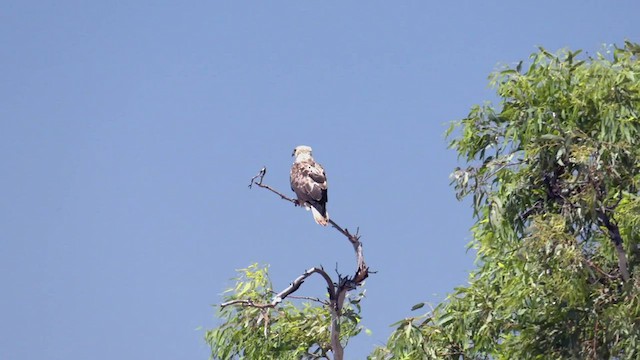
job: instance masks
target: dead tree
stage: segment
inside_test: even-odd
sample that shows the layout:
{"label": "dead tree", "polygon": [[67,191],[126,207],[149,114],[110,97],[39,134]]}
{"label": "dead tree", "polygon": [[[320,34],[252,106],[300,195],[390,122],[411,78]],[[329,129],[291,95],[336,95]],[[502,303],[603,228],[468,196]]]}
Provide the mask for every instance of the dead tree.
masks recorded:
{"label": "dead tree", "polygon": [[[330,225],[347,238],[353,247],[356,256],[357,268],[353,276],[345,276],[338,274],[338,278],[335,282],[328,273],[321,267],[312,267],[292,281],[289,286],[275,295],[270,303],[256,303],[248,299],[239,299],[223,303],[221,307],[236,305],[252,307],[263,309],[276,307],[285,299],[298,290],[305,280],[313,274],[318,274],[326,281],[329,298],[327,305],[330,311],[331,317],[331,349],[333,353],[334,360],[343,360],[344,348],[340,342],[340,320],[345,299],[348,292],[354,290],[363,283],[370,273],[365,261],[358,229],[355,234],[351,234],[348,229],[340,227],[335,221],[329,220]],[[262,183],[266,173],[266,167],[263,167],[257,175],[252,178],[248,188],[254,185],[268,190],[278,195],[284,200],[291,202],[296,206],[300,205],[297,200],[288,197],[270,186]]]}

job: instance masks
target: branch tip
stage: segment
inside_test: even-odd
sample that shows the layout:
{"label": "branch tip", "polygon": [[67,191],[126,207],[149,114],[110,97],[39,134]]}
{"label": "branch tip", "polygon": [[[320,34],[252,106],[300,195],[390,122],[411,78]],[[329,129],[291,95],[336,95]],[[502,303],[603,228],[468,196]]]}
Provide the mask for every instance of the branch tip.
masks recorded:
{"label": "branch tip", "polygon": [[[251,178],[250,183],[248,186],[251,190],[253,184],[255,184],[259,186],[261,186],[263,179],[266,174],[267,169],[266,166],[263,166],[259,172],[258,173],[258,174]],[[259,180],[257,181],[255,180],[259,178]]]}

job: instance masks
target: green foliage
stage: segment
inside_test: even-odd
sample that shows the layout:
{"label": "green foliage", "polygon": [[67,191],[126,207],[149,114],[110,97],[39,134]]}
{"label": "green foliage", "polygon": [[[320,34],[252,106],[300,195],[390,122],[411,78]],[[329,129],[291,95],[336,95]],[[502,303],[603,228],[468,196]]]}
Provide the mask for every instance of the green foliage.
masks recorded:
{"label": "green foliage", "polygon": [[[206,332],[205,338],[212,350],[212,359],[325,359],[330,349],[330,329],[331,317],[329,309],[325,305],[306,302],[299,304],[286,300],[275,307],[260,307],[237,304],[220,307],[217,316],[224,321],[219,327]],[[225,292],[224,302],[239,300],[248,300],[254,305],[270,304],[275,294],[266,268],[254,264],[245,269],[238,270],[239,276],[235,280],[235,286]],[[361,332],[359,298],[348,299],[344,307],[341,318],[341,343],[346,344],[349,339]]]}
{"label": "green foliage", "polygon": [[[488,104],[473,107],[467,117],[451,126],[447,135],[458,134],[450,145],[469,166],[456,169],[452,176],[457,196],[472,198],[475,218],[472,246],[476,249],[479,267],[471,274],[469,285],[455,290],[444,303],[425,315],[400,321],[385,347],[377,349],[371,357],[377,359],[595,359],[640,357],[640,275],[638,270],[640,234],[640,199],[638,192],[640,175],[640,46],[627,42],[623,48],[613,47],[594,57],[580,57],[580,51],[562,51],[555,55],[542,48],[531,56],[527,71],[522,64],[493,73],[491,81],[501,99],[499,108]],[[630,280],[624,281],[627,256]]]}

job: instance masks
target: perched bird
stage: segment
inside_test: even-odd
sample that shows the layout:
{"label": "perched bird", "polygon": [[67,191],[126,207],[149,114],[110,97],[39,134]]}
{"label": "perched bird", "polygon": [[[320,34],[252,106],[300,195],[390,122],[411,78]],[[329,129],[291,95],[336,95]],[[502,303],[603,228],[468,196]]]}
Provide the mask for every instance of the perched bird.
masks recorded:
{"label": "perched bird", "polygon": [[320,164],[316,163],[312,156],[312,150],[310,146],[300,145],[295,148],[292,155],[295,159],[290,172],[290,179],[291,187],[297,196],[298,203],[307,209],[312,211],[314,219],[319,225],[326,226],[329,220],[329,215],[326,208],[326,204],[328,200],[327,193],[327,179],[323,168]]}

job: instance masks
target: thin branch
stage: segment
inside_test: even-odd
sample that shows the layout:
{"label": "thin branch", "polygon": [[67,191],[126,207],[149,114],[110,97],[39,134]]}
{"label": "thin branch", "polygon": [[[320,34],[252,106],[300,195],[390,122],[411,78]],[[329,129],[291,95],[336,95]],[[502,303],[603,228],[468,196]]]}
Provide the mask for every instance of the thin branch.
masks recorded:
{"label": "thin branch", "polygon": [[616,209],[622,200],[623,198],[623,193],[621,190],[618,194],[618,197],[615,204],[611,206],[606,207],[604,208],[608,211],[612,211]]}
{"label": "thin branch", "polygon": [[[345,228],[343,228],[330,218],[329,223],[338,231],[348,239],[352,245],[356,254],[358,266],[357,272],[353,279],[359,286],[368,276],[369,270],[365,262],[363,253],[362,244],[360,241],[359,229],[356,229],[356,233],[352,234]],[[262,183],[267,171],[266,167],[263,167],[256,176],[252,177],[249,186],[250,189],[254,185],[255,185],[268,190],[276,194],[281,198],[290,202],[299,207],[299,202],[295,199],[290,198],[270,186]]]}
{"label": "thin branch", "polygon": [[[296,206],[300,205],[298,201],[287,196],[268,185],[262,184],[267,170],[264,166],[258,173],[258,174],[251,178],[249,188],[255,185],[268,190],[278,195],[281,199],[286,200],[292,203]],[[356,230],[356,234],[351,234],[348,229],[344,229],[331,219],[329,219],[329,223],[337,230],[346,237],[351,242],[357,252],[357,246],[361,245],[359,241],[360,237],[358,233],[359,229]]]}
{"label": "thin branch", "polygon": [[250,188],[254,185],[264,188],[278,195],[283,199],[288,201],[292,203],[296,206],[300,206],[297,200],[290,198],[274,189],[268,185],[262,184],[263,179],[266,174],[266,167],[263,167],[256,176],[252,178],[248,187]]}
{"label": "thin branch", "polygon": [[608,273],[603,270],[590,260],[586,258],[583,258],[584,263],[585,263],[590,267],[598,272],[607,278],[611,280],[616,278],[617,277]]}
{"label": "thin branch", "polygon": [[359,229],[357,229],[356,234],[352,235],[348,230],[341,227],[331,219],[329,219],[329,223],[336,229],[341,233],[348,238],[348,239],[352,244],[356,244],[359,243],[359,237],[358,233]]}
{"label": "thin branch", "polygon": [[256,303],[253,301],[249,299],[237,299],[231,301],[225,302],[220,304],[221,308],[223,308],[232,305],[240,305],[244,306],[257,308],[262,309],[275,307],[271,304],[264,304]]}
{"label": "thin branch", "polygon": [[[253,183],[261,184],[261,183],[263,179],[266,174],[267,168],[266,170],[266,166],[263,166],[257,175],[251,178],[250,183],[248,186],[251,190]],[[256,183],[256,178],[257,180],[259,177],[259,179]]]}
{"label": "thin branch", "polygon": [[330,304],[329,303],[327,300],[323,300],[319,298],[315,297],[305,296],[299,296],[289,295],[288,298],[293,299],[302,300],[306,300],[315,302],[320,303],[326,305]]}
{"label": "thin branch", "polygon": [[520,220],[524,223],[528,218],[529,216],[542,209],[541,202],[541,200],[537,200],[534,204],[519,215]]}
{"label": "thin branch", "polygon": [[[496,169],[492,172],[485,176],[484,175],[485,181],[492,178],[493,177],[499,172],[505,168],[513,166],[521,165],[523,162],[523,160],[519,160],[515,162],[508,162],[501,165]],[[518,151],[515,151],[510,154],[514,154]],[[484,163],[483,166],[485,165]]]}
{"label": "thin branch", "polygon": [[230,305],[240,305],[262,309],[269,308],[273,308],[283,301],[288,296],[299,289],[299,288],[310,275],[317,273],[323,277],[327,283],[330,296],[335,292],[335,287],[329,275],[321,267],[314,267],[307,270],[301,275],[296,278],[289,286],[274,296],[271,303],[257,303],[249,299],[238,299],[225,302],[220,305],[223,308]]}

